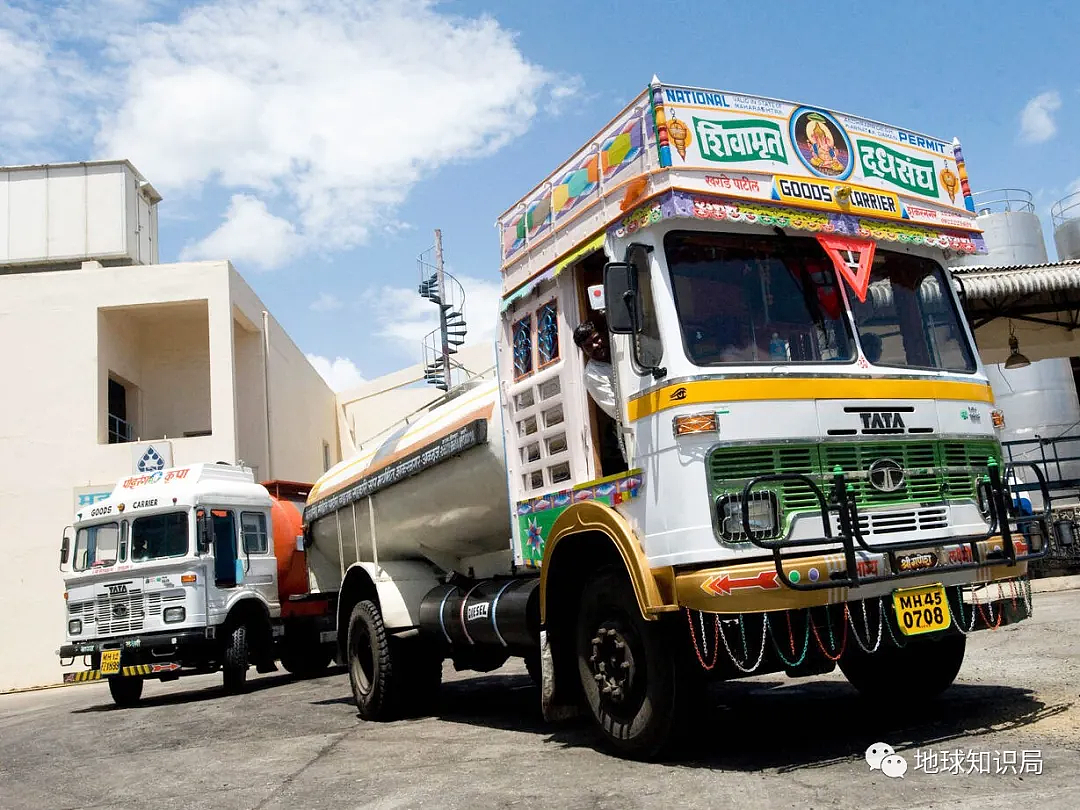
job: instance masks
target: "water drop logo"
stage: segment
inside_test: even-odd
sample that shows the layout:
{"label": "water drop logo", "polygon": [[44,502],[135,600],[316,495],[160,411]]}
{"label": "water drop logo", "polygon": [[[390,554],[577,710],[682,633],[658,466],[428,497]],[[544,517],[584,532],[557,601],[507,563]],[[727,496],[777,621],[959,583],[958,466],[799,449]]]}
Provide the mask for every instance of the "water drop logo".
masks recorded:
{"label": "water drop logo", "polygon": [[137,463],[137,470],[142,473],[157,471],[162,469],[166,466],[163,457],[150,445]]}

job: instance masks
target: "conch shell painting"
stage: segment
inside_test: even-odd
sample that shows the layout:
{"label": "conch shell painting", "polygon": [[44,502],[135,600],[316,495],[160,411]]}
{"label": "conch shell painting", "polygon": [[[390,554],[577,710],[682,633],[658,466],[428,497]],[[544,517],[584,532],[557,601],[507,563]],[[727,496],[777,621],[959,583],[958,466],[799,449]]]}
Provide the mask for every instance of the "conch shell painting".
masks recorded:
{"label": "conch shell painting", "polygon": [[672,143],[675,147],[682,159],[686,160],[686,150],[691,141],[690,129],[681,121],[675,117],[673,109],[670,114],[671,118],[667,125],[668,132]]}
{"label": "conch shell painting", "polygon": [[950,202],[955,202],[956,195],[959,185],[959,178],[949,167],[946,161],[944,166],[939,173],[939,178],[943,187],[950,197]]}

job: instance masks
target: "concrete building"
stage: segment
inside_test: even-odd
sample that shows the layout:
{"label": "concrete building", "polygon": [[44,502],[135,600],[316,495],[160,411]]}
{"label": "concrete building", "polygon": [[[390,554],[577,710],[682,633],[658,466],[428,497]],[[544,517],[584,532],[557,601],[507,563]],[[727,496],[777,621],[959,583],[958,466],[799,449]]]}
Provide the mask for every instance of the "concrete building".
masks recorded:
{"label": "concrete building", "polygon": [[337,398],[228,260],[158,265],[156,204],[162,199],[129,162],[113,161],[0,169],[0,336],[9,388],[0,401],[0,537],[6,564],[0,570],[0,691],[58,682],[62,675],[55,652],[63,638],[64,604],[58,557],[62,534],[79,507],[110,491],[116,480],[140,468],[205,461],[245,462],[261,480],[272,478],[312,481],[341,458]]}

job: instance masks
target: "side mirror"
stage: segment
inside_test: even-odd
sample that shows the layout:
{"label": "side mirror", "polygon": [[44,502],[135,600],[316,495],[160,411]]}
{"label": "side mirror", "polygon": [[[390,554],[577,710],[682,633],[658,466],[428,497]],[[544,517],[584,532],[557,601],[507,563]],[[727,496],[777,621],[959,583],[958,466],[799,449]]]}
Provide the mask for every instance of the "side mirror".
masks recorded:
{"label": "side mirror", "polygon": [[633,264],[625,262],[608,262],[604,269],[604,295],[607,308],[607,319],[609,331],[614,334],[635,334],[641,331],[639,312],[640,298],[637,283],[637,270]]}
{"label": "side mirror", "polygon": [[60,554],[60,566],[61,568],[68,563],[70,554],[70,540],[68,533],[72,527],[69,526],[64,529],[62,537],[62,542]]}
{"label": "side mirror", "polygon": [[196,512],[197,528],[197,550],[200,555],[204,555],[210,552],[212,541],[211,535],[212,531],[208,513],[201,509]]}

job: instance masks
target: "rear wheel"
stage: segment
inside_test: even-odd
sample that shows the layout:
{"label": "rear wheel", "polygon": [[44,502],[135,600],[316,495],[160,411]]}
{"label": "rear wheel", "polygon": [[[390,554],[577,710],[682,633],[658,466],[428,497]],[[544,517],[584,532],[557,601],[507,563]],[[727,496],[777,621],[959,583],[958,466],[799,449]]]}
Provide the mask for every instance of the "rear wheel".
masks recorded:
{"label": "rear wheel", "polygon": [[950,686],[957,676],[962,665],[966,649],[966,637],[962,635],[950,635],[934,640],[909,641],[904,648],[883,648],[872,655],[849,646],[848,651],[839,661],[839,667],[847,679],[862,695],[875,700],[895,697],[901,693],[907,698],[924,700],[936,697]]}
{"label": "rear wheel", "polygon": [[110,676],[108,680],[111,695],[116,706],[123,708],[134,706],[140,701],[143,688],[143,679],[134,677]]}
{"label": "rear wheel", "polygon": [[317,638],[305,638],[302,642],[295,639],[287,640],[280,654],[280,661],[285,670],[298,677],[307,678],[317,677],[327,669],[333,656],[332,648],[328,645],[319,643]]}
{"label": "rear wheel", "polygon": [[675,651],[665,642],[659,622],[646,622],[642,616],[631,584],[622,569],[609,568],[597,573],[583,591],[577,626],[577,654],[579,675],[585,699],[606,742],[625,756],[642,759],[654,758],[666,752],[682,719],[682,708],[687,698],[679,684]]}
{"label": "rear wheel", "polygon": [[246,625],[240,624],[232,629],[225,646],[222,666],[224,689],[227,694],[237,694],[246,690],[249,662],[248,631]]}

